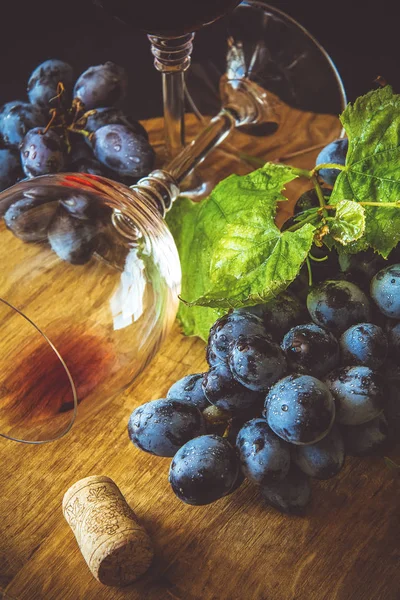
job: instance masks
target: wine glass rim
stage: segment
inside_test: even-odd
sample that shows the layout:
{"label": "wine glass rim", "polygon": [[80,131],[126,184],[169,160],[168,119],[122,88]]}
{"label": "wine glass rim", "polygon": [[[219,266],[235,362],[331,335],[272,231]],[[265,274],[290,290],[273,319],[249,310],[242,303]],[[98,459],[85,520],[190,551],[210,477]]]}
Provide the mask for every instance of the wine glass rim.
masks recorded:
{"label": "wine glass rim", "polygon": [[336,66],[333,60],[329,54],[317,39],[298,21],[285,12],[261,0],[243,0],[238,6],[237,8],[244,5],[254,6],[258,6],[262,9],[266,9],[273,14],[275,13],[283,17],[302,30],[305,35],[314,43],[324,56],[328,62],[334,74],[338,84],[341,98],[342,107],[343,111],[348,102],[346,93],[342,79]]}
{"label": "wine glass rim", "polygon": [[51,341],[38,325],[18,308],[8,301],[0,296],[0,302],[14,311],[28,322],[43,338],[57,357],[65,371],[71,387],[74,404],[70,421],[64,430],[50,439],[38,440],[26,440],[7,435],[0,432],[0,437],[2,437],[9,440],[32,445],[39,445],[53,442],[58,440],[65,436],[71,429],[77,417],[78,401],[78,396],[76,387],[71,373],[60,353]]}

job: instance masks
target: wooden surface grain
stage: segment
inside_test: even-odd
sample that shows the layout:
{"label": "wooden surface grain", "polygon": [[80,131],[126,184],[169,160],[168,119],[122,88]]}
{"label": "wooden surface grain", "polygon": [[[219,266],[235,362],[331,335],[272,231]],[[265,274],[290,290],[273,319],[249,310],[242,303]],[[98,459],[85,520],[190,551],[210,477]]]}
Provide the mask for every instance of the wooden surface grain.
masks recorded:
{"label": "wooden surface grain", "polygon": [[[170,460],[152,456],[136,449],[127,438],[127,422],[133,409],[144,402],[164,396],[171,384],[184,375],[205,370],[205,344],[199,340],[182,337],[177,324],[149,367],[122,392],[83,405],[72,431],[59,442],[37,448],[0,439],[0,598],[19,600],[296,600],[400,600],[400,537],[398,481],[380,458],[348,459],[341,474],[330,481],[314,483],[312,507],[305,518],[284,516],[263,504],[256,487],[247,482],[234,494],[210,506],[194,507],[183,504],[174,495],[167,481]],[[93,578],[80,553],[75,539],[62,514],[61,504],[64,493],[76,480],[90,475],[106,475],[114,480],[153,539],[157,555],[148,573],[138,583],[123,589],[104,587]],[[340,129],[335,118],[299,114],[292,111],[293,132],[286,140],[260,139],[255,142],[235,134],[227,151],[216,153],[208,167],[221,172],[236,161],[235,171],[244,172],[250,167],[234,158],[238,149],[263,158],[276,158],[336,137]],[[296,157],[297,166],[312,166],[316,150]],[[148,124],[154,143],[160,138],[160,120]],[[189,118],[189,135],[196,129],[196,121]],[[283,208],[290,213],[290,203]]]}

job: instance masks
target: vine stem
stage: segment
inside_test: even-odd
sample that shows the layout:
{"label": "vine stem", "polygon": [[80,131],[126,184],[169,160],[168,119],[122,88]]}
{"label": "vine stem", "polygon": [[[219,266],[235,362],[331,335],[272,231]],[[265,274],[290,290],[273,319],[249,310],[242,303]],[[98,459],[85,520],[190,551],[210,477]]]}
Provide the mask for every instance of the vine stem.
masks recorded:
{"label": "vine stem", "polygon": [[365,202],[359,202],[360,205],[365,206],[388,207],[393,208],[400,208],[400,201],[392,202],[377,202],[367,201]]}
{"label": "vine stem", "polygon": [[313,171],[314,173],[319,171],[322,169],[336,169],[342,171],[346,169],[346,166],[344,165],[339,164],[335,163],[324,163],[318,165],[314,167]]}
{"label": "vine stem", "polygon": [[299,229],[304,225],[308,223],[312,223],[313,221],[318,220],[318,215],[319,214],[315,213],[298,223],[290,227],[285,231],[292,232],[296,231]]}

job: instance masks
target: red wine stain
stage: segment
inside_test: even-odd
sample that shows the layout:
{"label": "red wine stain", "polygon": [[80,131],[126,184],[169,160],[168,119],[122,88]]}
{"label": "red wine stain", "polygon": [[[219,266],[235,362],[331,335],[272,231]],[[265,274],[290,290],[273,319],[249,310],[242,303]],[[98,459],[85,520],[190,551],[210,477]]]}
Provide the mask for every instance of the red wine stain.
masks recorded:
{"label": "red wine stain", "polygon": [[[31,343],[25,344],[22,352],[14,357],[15,366],[11,374],[0,383],[0,398],[3,420],[5,414],[8,423],[42,421],[58,414],[72,410],[74,405],[71,385],[63,365],[56,354],[45,340],[38,334],[32,337]],[[117,363],[114,347],[97,329],[93,331],[83,326],[69,326],[58,322],[56,334],[51,335],[51,331],[45,332],[64,360],[72,376],[77,392],[79,403],[83,400],[116,369]]]}

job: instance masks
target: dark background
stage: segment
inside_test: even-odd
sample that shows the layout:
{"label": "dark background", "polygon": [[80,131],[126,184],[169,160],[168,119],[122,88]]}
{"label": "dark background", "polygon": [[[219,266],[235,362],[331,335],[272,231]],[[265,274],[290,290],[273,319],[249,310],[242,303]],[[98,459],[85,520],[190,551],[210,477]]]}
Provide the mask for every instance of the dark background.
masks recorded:
{"label": "dark background", "polygon": [[[68,0],[61,2],[50,0],[23,1],[9,0],[2,10],[2,25],[0,33],[1,80],[0,89],[0,104],[15,99],[26,99],[26,82],[32,70],[42,61],[49,58],[64,59],[73,65],[78,75],[89,66],[111,60],[127,68],[130,78],[130,92],[131,114],[140,119],[162,114],[159,76],[152,67],[152,59],[145,34],[135,32],[104,15],[87,0]],[[398,27],[394,1],[382,0],[376,3],[345,1],[339,0],[329,3],[318,0],[279,0],[275,5],[295,18],[315,36],[330,54],[342,77],[350,101],[374,87],[373,81],[380,74],[399,92],[400,82]],[[215,24],[198,34],[197,53],[212,52],[213,37],[217,31]]]}

